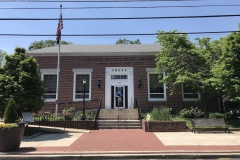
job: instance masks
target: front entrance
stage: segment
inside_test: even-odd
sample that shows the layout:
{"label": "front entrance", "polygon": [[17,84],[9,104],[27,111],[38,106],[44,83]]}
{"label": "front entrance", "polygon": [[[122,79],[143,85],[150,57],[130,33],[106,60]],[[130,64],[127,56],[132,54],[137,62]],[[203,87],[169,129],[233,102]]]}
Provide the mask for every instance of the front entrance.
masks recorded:
{"label": "front entrance", "polygon": [[126,109],[130,108],[133,104],[134,94],[134,90],[133,85],[134,87],[133,80],[133,68],[131,67],[106,67],[105,84],[105,108],[108,109],[115,109],[119,108],[122,109]]}
{"label": "front entrance", "polygon": [[127,108],[128,104],[127,88],[129,87],[126,86],[112,86],[112,108]]}
{"label": "front entrance", "polygon": [[112,107],[110,108],[118,108],[122,109],[125,108],[129,108],[127,107],[128,105],[128,94],[127,96],[128,87],[126,86],[111,86],[111,97],[112,97],[111,99],[112,103],[111,101]]}
{"label": "front entrance", "polygon": [[124,102],[125,104],[124,100],[125,98],[124,94],[125,96],[124,87],[115,87],[115,103],[114,107],[116,108],[117,107],[122,108],[125,106]]}

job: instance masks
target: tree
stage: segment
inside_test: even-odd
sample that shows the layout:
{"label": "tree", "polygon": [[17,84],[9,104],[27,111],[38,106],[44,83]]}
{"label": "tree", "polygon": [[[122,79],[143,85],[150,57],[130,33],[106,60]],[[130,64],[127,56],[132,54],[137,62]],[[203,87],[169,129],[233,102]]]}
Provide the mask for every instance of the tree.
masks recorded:
{"label": "tree", "polygon": [[38,66],[37,62],[35,58],[26,56],[26,50],[23,48],[15,48],[15,54],[6,56],[6,60],[5,64],[1,70],[0,79],[0,117],[2,117],[7,103],[12,96],[17,105],[16,110],[20,116],[23,111],[28,112],[35,112],[41,109],[44,102],[42,98],[45,91],[44,86],[39,73]]}
{"label": "tree", "polygon": [[134,41],[129,40],[125,39],[121,39],[121,38],[115,42],[117,43],[115,44],[141,44],[140,40],[138,39]]}
{"label": "tree", "polygon": [[0,51],[0,67],[3,66],[5,57],[7,54],[5,51],[1,50]]}
{"label": "tree", "polygon": [[[35,41],[31,43],[28,49],[30,52],[30,50],[34,50],[48,47],[54,46],[56,45],[56,41],[54,40],[43,40],[39,41]],[[71,42],[61,41],[62,44],[74,44]]]}
{"label": "tree", "polygon": [[[232,98],[236,98],[236,97],[240,98],[240,32],[237,32],[236,33],[232,33],[221,40],[221,47],[222,53],[219,60],[215,63],[212,69],[212,72],[214,76],[212,79],[212,84],[216,89],[219,92],[227,97]],[[239,31],[240,31],[240,24],[239,26]]]}
{"label": "tree", "polygon": [[207,105],[208,97],[215,91],[210,82],[209,81],[213,76],[211,72],[211,68],[215,60],[216,52],[216,47],[210,42],[210,38],[197,39],[195,44],[190,41],[187,35],[175,30],[176,31],[166,32],[160,31],[157,37],[159,42],[162,46],[161,51],[157,54],[156,63],[157,67],[156,70],[160,73],[162,69],[166,69],[167,75],[160,81],[167,83],[169,89],[172,94],[177,92],[179,85],[183,84],[187,86],[192,88],[200,93],[200,97],[205,113],[205,118],[207,115]]}
{"label": "tree", "polygon": [[15,102],[13,98],[10,98],[8,102],[7,106],[4,112],[4,123],[16,123],[16,122],[18,119],[18,115],[16,110],[16,106]]}

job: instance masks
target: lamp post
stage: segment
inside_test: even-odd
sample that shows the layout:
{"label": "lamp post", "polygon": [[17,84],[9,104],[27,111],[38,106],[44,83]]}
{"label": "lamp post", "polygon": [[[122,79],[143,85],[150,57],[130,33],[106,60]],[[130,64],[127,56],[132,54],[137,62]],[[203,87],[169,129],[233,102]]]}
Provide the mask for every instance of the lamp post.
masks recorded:
{"label": "lamp post", "polygon": [[82,120],[85,120],[86,119],[85,114],[85,89],[86,81],[87,80],[83,79],[83,88],[84,86],[83,91],[83,111]]}

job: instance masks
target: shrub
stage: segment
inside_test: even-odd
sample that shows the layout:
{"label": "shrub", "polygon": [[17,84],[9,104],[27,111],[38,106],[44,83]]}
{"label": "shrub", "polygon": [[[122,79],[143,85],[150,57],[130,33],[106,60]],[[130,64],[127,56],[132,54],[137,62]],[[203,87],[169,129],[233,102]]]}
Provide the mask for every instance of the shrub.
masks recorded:
{"label": "shrub", "polygon": [[232,101],[226,100],[224,103],[225,108],[228,109],[236,109],[234,108],[239,109],[240,107],[240,101],[238,100]]}
{"label": "shrub", "polygon": [[236,117],[240,116],[240,101],[238,100],[234,101],[226,101],[224,102],[225,110],[225,111],[227,115],[227,117],[232,118],[238,118]]}
{"label": "shrub", "polygon": [[151,115],[149,112],[147,113],[143,113],[142,115],[143,119],[145,119],[146,120],[148,115]]}
{"label": "shrub", "polygon": [[79,111],[75,113],[73,119],[73,120],[78,121],[76,120],[81,120],[83,115],[82,112],[83,111]]}
{"label": "shrub", "polygon": [[[94,120],[96,115],[96,111],[85,111],[85,116],[86,120]],[[81,120],[83,115],[82,111],[79,111],[75,113],[73,119],[73,120],[78,121],[76,120]]]}
{"label": "shrub", "polygon": [[68,109],[65,109],[61,112],[65,115],[74,115],[75,113],[75,108],[72,107]]}
{"label": "shrub", "polygon": [[209,118],[225,118],[225,114],[220,113],[216,112],[215,113],[211,113],[209,114]]}
{"label": "shrub", "polygon": [[7,123],[16,123],[16,122],[18,119],[18,115],[16,110],[16,106],[15,102],[13,98],[10,98],[8,102],[7,106],[4,113],[4,122]]}
{"label": "shrub", "polygon": [[202,110],[197,107],[196,108],[190,107],[192,108],[187,108],[183,109],[179,112],[179,116],[182,118],[199,118],[204,116],[204,113],[201,111]]}
{"label": "shrub", "polygon": [[96,112],[92,111],[88,111],[84,114],[86,114],[86,119],[89,120],[94,120],[96,115]]}
{"label": "shrub", "polygon": [[40,110],[44,103],[44,99],[42,97],[45,92],[44,84],[40,77],[38,64],[36,59],[31,56],[26,56],[26,50],[23,48],[16,48],[14,55],[9,55],[5,57],[5,62],[3,67],[1,67],[0,74],[0,117],[4,117],[5,107],[7,105],[9,98],[14,97],[15,103],[19,106],[16,108],[18,116],[22,116],[22,112],[36,112]]}
{"label": "shrub", "polygon": [[170,113],[168,108],[166,107],[154,107],[150,114],[151,115],[151,119],[154,120],[169,120],[170,118]]}

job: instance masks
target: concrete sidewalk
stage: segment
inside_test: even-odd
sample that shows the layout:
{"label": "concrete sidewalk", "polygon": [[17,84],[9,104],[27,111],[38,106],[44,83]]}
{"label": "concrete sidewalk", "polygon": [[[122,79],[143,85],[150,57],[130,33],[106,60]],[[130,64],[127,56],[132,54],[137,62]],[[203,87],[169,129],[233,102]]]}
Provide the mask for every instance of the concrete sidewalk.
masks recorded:
{"label": "concrete sidewalk", "polygon": [[[154,135],[150,135],[153,136],[155,135],[158,139],[165,147],[170,146],[203,146],[201,147],[208,146],[218,146],[222,145],[227,146],[240,146],[240,132],[225,133],[223,132],[217,132],[208,133],[210,132],[205,133],[205,132],[194,134],[190,132],[154,132]],[[23,139],[22,143],[21,144],[21,148],[32,147],[59,147],[70,146],[78,139],[84,134],[82,133],[74,133],[68,132],[70,133],[58,133],[44,134],[31,138]],[[93,134],[90,134],[90,136],[102,132],[127,134],[128,130],[102,130],[98,131],[93,131]],[[105,142],[108,139],[110,139],[105,137]],[[117,142],[116,138],[113,142]],[[139,130],[137,130],[137,133],[139,133]],[[102,140],[104,137],[101,137]],[[144,139],[148,140],[148,138]],[[126,141],[130,141],[128,140],[126,139]]]}
{"label": "concrete sidewalk", "polygon": [[208,157],[213,158],[240,158],[240,132],[233,132],[229,133],[221,132],[203,132],[194,134],[190,132],[145,132],[140,129],[135,129],[109,130],[94,130],[90,132],[84,132],[74,133],[70,132],[49,134],[45,134],[29,139],[23,139],[20,149],[16,152],[4,153],[0,153],[0,158],[12,157],[14,160],[14,156],[18,156],[19,159],[21,156],[30,157],[42,157],[40,156],[50,157],[54,155],[59,158],[69,156],[72,158],[76,158],[80,159],[80,157],[85,159],[90,158],[94,159],[95,158],[100,159],[99,157],[108,158],[112,157],[112,158],[121,156],[129,159],[141,156],[142,159],[151,157],[156,159],[158,157],[172,158],[176,157],[181,158],[186,157],[183,159],[192,158]]}

